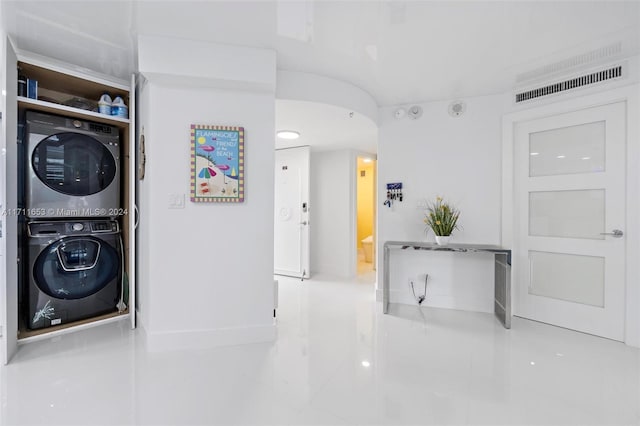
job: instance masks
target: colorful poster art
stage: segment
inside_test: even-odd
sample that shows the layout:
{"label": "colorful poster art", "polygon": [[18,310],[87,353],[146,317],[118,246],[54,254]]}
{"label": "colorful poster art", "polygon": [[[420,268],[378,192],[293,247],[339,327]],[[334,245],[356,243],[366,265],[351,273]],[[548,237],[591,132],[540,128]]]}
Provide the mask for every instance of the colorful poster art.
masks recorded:
{"label": "colorful poster art", "polygon": [[244,128],[240,127],[205,125],[192,125],[190,130],[191,142],[191,202],[227,202],[236,203],[244,201]]}

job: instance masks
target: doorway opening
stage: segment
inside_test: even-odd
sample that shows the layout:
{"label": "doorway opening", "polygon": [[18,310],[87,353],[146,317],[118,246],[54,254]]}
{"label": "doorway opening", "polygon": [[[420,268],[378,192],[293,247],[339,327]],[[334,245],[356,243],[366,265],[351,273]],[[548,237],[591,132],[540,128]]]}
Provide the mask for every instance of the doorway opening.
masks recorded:
{"label": "doorway opening", "polygon": [[274,274],[279,275],[289,276],[303,279],[308,278],[310,274],[309,259],[309,210],[310,150],[309,146],[301,146],[276,150],[275,161],[275,187],[274,268]]}
{"label": "doorway opening", "polygon": [[376,183],[377,161],[371,156],[364,156],[357,156],[356,179],[356,226],[357,272],[358,278],[371,278],[375,281],[376,259]]}

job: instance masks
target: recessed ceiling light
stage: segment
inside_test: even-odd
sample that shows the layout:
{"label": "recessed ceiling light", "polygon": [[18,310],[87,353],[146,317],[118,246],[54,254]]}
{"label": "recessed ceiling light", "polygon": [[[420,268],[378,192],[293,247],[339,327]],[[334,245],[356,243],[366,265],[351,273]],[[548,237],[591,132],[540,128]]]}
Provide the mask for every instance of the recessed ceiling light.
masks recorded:
{"label": "recessed ceiling light", "polygon": [[361,363],[363,367],[367,368],[370,367],[371,364],[370,363],[368,360],[363,360]]}
{"label": "recessed ceiling light", "polygon": [[531,152],[530,155],[532,156],[536,156],[540,154],[537,152]]}
{"label": "recessed ceiling light", "polygon": [[588,160],[592,158],[588,156],[583,157],[580,159],[584,160]]}
{"label": "recessed ceiling light", "polygon": [[371,163],[372,161],[372,159],[370,158],[364,158],[363,161],[365,163]]}
{"label": "recessed ceiling light", "polygon": [[567,156],[563,155],[559,155],[555,158],[562,159],[563,159]]}
{"label": "recessed ceiling light", "polygon": [[289,139],[291,140],[296,139],[300,137],[300,133],[295,131],[289,130],[282,130],[277,132],[277,136],[280,138],[285,139]]}

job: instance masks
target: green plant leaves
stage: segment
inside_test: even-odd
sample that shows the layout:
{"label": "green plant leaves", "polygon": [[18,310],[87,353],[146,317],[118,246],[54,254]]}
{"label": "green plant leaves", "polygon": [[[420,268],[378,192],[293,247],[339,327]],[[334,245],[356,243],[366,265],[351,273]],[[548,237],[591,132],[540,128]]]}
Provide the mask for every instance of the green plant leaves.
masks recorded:
{"label": "green plant leaves", "polygon": [[457,227],[457,223],[460,213],[457,209],[444,201],[442,197],[437,197],[435,203],[428,204],[428,211],[426,214],[424,221],[434,232],[438,236],[449,236]]}

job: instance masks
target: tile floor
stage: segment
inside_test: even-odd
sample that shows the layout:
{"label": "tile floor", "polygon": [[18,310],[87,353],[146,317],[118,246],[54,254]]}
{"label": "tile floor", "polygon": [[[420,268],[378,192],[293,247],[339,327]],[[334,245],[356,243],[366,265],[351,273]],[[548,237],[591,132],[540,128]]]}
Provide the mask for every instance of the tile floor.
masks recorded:
{"label": "tile floor", "polygon": [[357,275],[360,276],[364,275],[368,277],[364,279],[367,280],[370,276],[374,283],[375,281],[375,275],[371,274],[374,270],[374,264],[371,262],[366,262],[364,253],[362,249],[358,249],[357,258]]}
{"label": "tile floor", "polygon": [[114,324],[23,346],[12,364],[0,369],[0,420],[3,425],[41,424],[46,425],[110,425],[139,424],[152,425],[271,424],[275,425],[480,424],[531,424],[617,424],[636,425],[640,423],[640,351],[620,343],[516,318],[512,330],[506,330],[489,314],[393,305],[393,315],[382,315],[374,300],[370,275],[348,282],[317,278],[303,282],[280,277],[280,307],[278,313],[278,337],[276,342],[197,351],[150,354],[145,351],[138,333],[129,331],[123,324]]}

